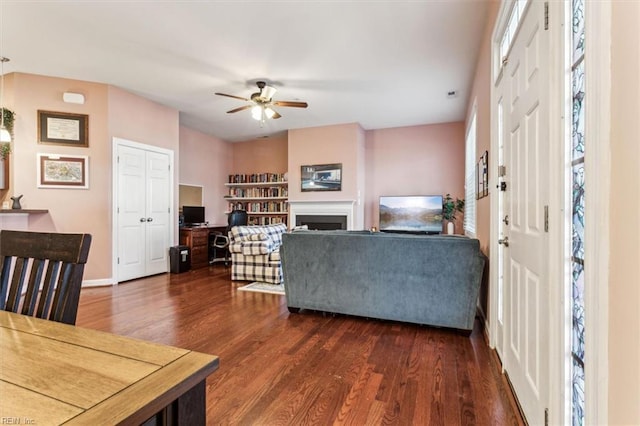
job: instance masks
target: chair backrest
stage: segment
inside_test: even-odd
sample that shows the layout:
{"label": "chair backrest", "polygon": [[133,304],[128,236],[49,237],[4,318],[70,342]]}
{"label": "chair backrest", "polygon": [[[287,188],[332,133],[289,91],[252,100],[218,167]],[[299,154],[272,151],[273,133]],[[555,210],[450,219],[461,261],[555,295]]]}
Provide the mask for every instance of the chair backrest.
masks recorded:
{"label": "chair backrest", "polygon": [[91,240],[91,234],[69,234],[14,231],[2,230],[0,236],[0,309],[69,324],[75,324],[84,268],[87,261]]}
{"label": "chair backrest", "polygon": [[235,209],[229,213],[228,218],[228,224],[227,231],[230,231],[233,226],[243,226],[248,224],[248,215],[246,211],[242,210]]}

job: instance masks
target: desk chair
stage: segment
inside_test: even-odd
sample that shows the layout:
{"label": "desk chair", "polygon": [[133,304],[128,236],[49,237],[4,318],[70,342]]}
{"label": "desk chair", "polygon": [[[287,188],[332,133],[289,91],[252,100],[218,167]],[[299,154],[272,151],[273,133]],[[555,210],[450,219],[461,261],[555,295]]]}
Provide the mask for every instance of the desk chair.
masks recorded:
{"label": "desk chair", "polygon": [[[232,227],[237,226],[243,226],[248,224],[248,215],[245,210],[235,209],[228,214],[228,225],[226,231],[226,235],[218,234],[215,235],[211,244],[211,248],[214,253],[213,258],[210,263],[214,263],[220,261],[224,261],[225,266],[227,266],[229,262],[229,258],[230,254],[228,248],[230,243],[229,234]],[[218,257],[215,253],[223,253],[223,257]]]}
{"label": "desk chair", "polygon": [[13,312],[68,324],[75,325],[84,269],[87,259],[91,242],[91,234],[67,234],[13,231],[1,230],[0,238],[0,309]]}

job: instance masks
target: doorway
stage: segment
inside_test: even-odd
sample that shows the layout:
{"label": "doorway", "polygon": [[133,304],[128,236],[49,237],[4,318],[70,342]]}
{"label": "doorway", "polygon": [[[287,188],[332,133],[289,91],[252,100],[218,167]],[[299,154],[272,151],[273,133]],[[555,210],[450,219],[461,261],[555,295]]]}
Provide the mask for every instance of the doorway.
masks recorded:
{"label": "doorway", "polygon": [[493,318],[496,348],[525,416],[530,424],[544,424],[548,419],[548,409],[550,401],[550,355],[554,349],[551,343],[551,319],[556,313],[550,303],[551,288],[549,215],[551,203],[551,177],[554,164],[550,159],[552,130],[550,69],[552,63],[547,4],[541,1],[532,0],[513,2],[503,23],[503,32],[499,44],[500,56],[498,77],[494,89],[493,109],[497,115],[495,148],[500,160],[499,177],[500,188],[493,207],[498,214],[495,236],[498,243],[496,266],[498,270],[495,282],[497,315]]}
{"label": "doorway", "polygon": [[113,213],[114,223],[114,269],[117,282],[125,281],[168,271],[168,252],[173,236],[174,221],[173,206],[173,151],[114,137],[113,141],[114,169],[113,195],[114,205]]}

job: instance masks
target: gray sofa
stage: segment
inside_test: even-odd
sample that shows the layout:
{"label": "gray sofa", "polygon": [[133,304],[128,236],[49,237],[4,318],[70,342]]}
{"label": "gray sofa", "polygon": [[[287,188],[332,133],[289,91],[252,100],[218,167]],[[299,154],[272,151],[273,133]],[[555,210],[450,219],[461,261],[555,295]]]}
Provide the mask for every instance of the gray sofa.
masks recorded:
{"label": "gray sofa", "polygon": [[401,321],[472,331],[485,259],[480,249],[478,240],[459,236],[431,236],[379,233],[364,231],[298,231],[284,234],[280,250],[287,303],[291,312],[307,309],[381,319]]}

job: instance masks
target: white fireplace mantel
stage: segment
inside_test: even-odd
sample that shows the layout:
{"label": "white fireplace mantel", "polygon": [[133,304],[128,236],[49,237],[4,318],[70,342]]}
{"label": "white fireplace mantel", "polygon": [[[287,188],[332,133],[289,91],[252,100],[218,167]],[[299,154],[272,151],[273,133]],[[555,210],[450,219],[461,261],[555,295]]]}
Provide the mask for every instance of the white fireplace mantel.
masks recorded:
{"label": "white fireplace mantel", "polygon": [[354,230],[354,212],[355,200],[337,200],[293,201],[289,200],[289,219],[290,227],[296,226],[296,215],[312,215],[327,216],[331,215],[342,216],[346,216],[347,230]]}

